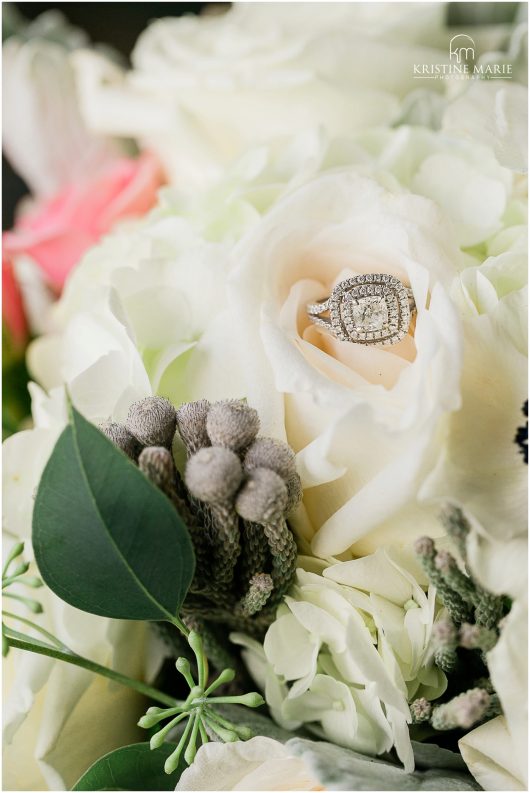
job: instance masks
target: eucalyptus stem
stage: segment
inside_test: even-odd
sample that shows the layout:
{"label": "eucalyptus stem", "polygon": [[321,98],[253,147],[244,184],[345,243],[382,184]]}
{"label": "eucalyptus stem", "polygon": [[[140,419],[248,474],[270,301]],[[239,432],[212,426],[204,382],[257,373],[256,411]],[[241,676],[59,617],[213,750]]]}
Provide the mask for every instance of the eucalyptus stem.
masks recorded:
{"label": "eucalyptus stem", "polygon": [[184,704],[151,686],[71,652],[65,652],[54,647],[49,647],[43,644],[33,644],[30,637],[22,639],[14,637],[8,629],[7,638],[11,647],[20,649],[54,658],[85,669],[101,676],[106,677],[165,705],[172,707]]}
{"label": "eucalyptus stem", "polygon": [[178,617],[172,616],[168,617],[167,621],[174,625],[180,631],[183,636],[187,639],[190,633],[190,631]]}
{"label": "eucalyptus stem", "polygon": [[1,616],[11,618],[28,626],[42,635],[50,641],[58,648],[72,653],[73,651],[57,638],[42,627],[32,621],[17,614],[3,610]]}

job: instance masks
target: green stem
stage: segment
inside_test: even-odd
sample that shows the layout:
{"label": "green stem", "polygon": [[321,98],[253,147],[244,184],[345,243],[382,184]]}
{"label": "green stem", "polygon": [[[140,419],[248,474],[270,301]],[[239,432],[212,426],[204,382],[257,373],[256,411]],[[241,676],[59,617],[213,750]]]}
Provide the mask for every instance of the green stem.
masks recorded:
{"label": "green stem", "polygon": [[7,635],[10,646],[20,649],[58,659],[76,666],[84,668],[94,673],[110,679],[134,690],[154,700],[171,707],[177,706],[181,703],[168,695],[140,681],[131,678],[125,675],[96,663],[76,654],[62,651],[53,647],[47,647],[42,644],[33,644],[29,636],[27,641]]}
{"label": "green stem", "polygon": [[4,579],[6,575],[9,566],[13,560],[23,552],[24,548],[24,543],[19,542],[14,545],[6,560],[2,573],[2,579]]}
{"label": "green stem", "polygon": [[237,731],[237,725],[227,719],[223,717],[212,708],[210,706],[204,710],[206,714],[209,719],[217,722],[221,726],[225,728],[233,731]]}
{"label": "green stem", "polygon": [[42,613],[43,610],[41,604],[36,600],[32,598],[25,597],[11,592],[3,592],[1,597],[12,599],[23,604],[28,608],[34,613]]}
{"label": "green stem", "polygon": [[67,646],[54,636],[43,628],[30,620],[14,613],[6,611],[2,611],[2,616],[5,617],[11,618],[28,626],[36,631],[45,637],[60,649],[72,652]]}
{"label": "green stem", "polygon": [[177,617],[170,617],[167,621],[174,625],[182,634],[187,640],[190,632],[186,627],[182,621]]}
{"label": "green stem", "polygon": [[7,577],[2,579],[2,589],[6,588],[18,580],[18,576],[10,576],[12,577]]}

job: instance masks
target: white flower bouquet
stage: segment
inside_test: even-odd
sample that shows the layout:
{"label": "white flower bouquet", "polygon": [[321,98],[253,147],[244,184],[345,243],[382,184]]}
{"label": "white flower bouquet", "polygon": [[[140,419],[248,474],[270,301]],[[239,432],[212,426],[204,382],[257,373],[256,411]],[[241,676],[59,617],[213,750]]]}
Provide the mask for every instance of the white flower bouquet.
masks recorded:
{"label": "white flower bouquet", "polygon": [[306,3],[239,3],[152,22],[139,38],[128,66],[51,11],[30,24],[10,15],[4,22],[4,150],[30,189],[3,241],[4,397],[3,528],[4,788],[14,790],[525,790],[527,785],[527,511],[526,28],[524,4]]}

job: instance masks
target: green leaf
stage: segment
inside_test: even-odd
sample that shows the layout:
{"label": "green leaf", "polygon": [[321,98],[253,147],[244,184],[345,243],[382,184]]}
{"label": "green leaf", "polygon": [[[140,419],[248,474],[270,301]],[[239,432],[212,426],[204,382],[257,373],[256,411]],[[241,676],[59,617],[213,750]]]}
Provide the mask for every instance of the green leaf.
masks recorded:
{"label": "green leaf", "polygon": [[167,758],[176,748],[176,744],[166,743],[156,750],[151,751],[148,743],[138,743],[117,749],[100,758],[89,768],[72,789],[76,791],[153,791],[174,790],[180,776],[186,765],[183,757],[176,770],[171,774],[166,774],[164,770],[164,763]]}
{"label": "green leaf", "polygon": [[121,451],[72,407],[70,422],[59,438],[42,476],[36,498],[33,521],[33,544],[37,563],[43,580],[62,600],[88,613],[120,619],[175,621],[194,574],[194,553],[187,529],[172,505]]}

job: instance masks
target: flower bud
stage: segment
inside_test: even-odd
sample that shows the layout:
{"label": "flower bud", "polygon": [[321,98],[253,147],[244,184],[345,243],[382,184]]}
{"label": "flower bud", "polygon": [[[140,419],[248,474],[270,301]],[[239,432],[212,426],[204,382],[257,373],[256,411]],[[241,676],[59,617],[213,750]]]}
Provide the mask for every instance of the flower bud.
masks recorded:
{"label": "flower bud", "polygon": [[421,557],[430,557],[434,552],[435,548],[433,540],[429,537],[425,536],[417,539],[414,544],[414,550],[417,555]]}
{"label": "flower bud", "polygon": [[129,409],[126,425],[130,432],[145,446],[161,446],[171,448],[176,426],[176,414],[175,409],[168,399],[157,396],[151,396],[133,403]]}
{"label": "flower bud", "polygon": [[432,712],[432,705],[426,698],[422,697],[413,701],[410,706],[410,710],[412,718],[412,722],[416,724],[428,721]]}
{"label": "flower bud", "polygon": [[458,728],[469,729],[475,724],[483,719],[487,712],[490,705],[491,697],[489,693],[483,689],[475,688],[463,693],[446,703],[434,708],[431,722],[433,727],[438,730],[446,730]]}
{"label": "flower bud", "polygon": [[136,461],[141,450],[142,446],[134,435],[123,425],[109,420],[99,425],[100,431],[118,448],[134,461]]}
{"label": "flower bud", "polygon": [[175,471],[173,460],[171,453],[167,448],[159,446],[145,447],[138,459],[138,464],[140,469],[153,484],[165,492],[171,489],[173,484]]}
{"label": "flower bud", "polygon": [[188,659],[184,657],[178,657],[175,664],[176,668],[181,674],[186,675],[190,674],[191,666],[190,668],[190,663]]}
{"label": "flower bud", "polygon": [[240,725],[236,725],[236,731],[238,735],[241,740],[246,741],[256,736],[254,731],[248,727]]}
{"label": "flower bud", "polygon": [[257,438],[247,451],[244,461],[244,465],[245,471],[249,473],[259,467],[268,468],[278,474],[287,483],[290,478],[296,473],[295,455],[291,448],[285,443],[276,439],[270,438]]}
{"label": "flower bud", "polygon": [[222,741],[226,743],[238,741],[240,739],[238,734],[234,731],[226,728],[222,726],[212,718],[208,718],[208,715],[206,718],[206,722],[210,729],[220,737]]}
{"label": "flower bud", "polygon": [[239,704],[247,707],[254,708],[262,706],[265,702],[263,698],[259,693],[255,692],[251,692],[240,696],[237,700]]}
{"label": "flower bud", "polygon": [[235,504],[236,512],[244,519],[258,523],[267,523],[272,522],[281,517],[286,509],[288,498],[287,488],[283,480],[275,472],[265,468],[257,468],[252,473],[238,495]]}
{"label": "flower bud", "polygon": [[234,400],[214,403],[209,410],[206,423],[208,435],[212,444],[228,448],[236,451],[247,447],[255,438],[259,430],[259,419],[257,411],[240,401]]}
{"label": "flower bud", "polygon": [[467,623],[463,623],[460,628],[459,635],[460,646],[466,649],[478,649],[487,652],[493,648],[497,641],[497,632],[482,626]]}
{"label": "flower bud", "polygon": [[248,591],[241,603],[241,608],[244,614],[248,616],[252,616],[261,610],[265,605],[271,594],[274,587],[272,577],[267,573],[256,573],[251,578]]}
{"label": "flower bud", "polygon": [[458,725],[465,729],[469,729],[484,716],[490,702],[490,695],[483,689],[476,688],[457,698],[454,707],[455,719]]}
{"label": "flower bud", "polygon": [[179,434],[189,454],[194,453],[204,447],[210,446],[210,441],[206,429],[206,419],[211,405],[208,401],[203,399],[198,401],[184,404],[179,407],[176,412],[176,419]]}
{"label": "flower bud", "polygon": [[139,727],[145,729],[149,729],[158,724],[163,717],[158,713],[150,713],[149,710],[146,714],[141,717],[137,723]]}
{"label": "flower bud", "polygon": [[229,449],[218,447],[206,447],[196,452],[188,461],[185,472],[185,483],[192,495],[202,501],[209,503],[220,503],[228,501],[232,498],[240,486],[243,476],[241,463],[237,455]]}
{"label": "flower bud", "polygon": [[235,677],[235,671],[231,668],[225,668],[218,676],[215,681],[219,686],[233,681]]}
{"label": "flower bud", "polygon": [[434,562],[436,569],[443,573],[447,573],[454,567],[455,563],[453,558],[450,553],[446,550],[442,550],[438,551],[435,557]]}
{"label": "flower bud", "polygon": [[288,498],[285,512],[288,514],[297,508],[302,499],[303,493],[300,476],[295,471],[288,480],[287,485]]}
{"label": "flower bud", "polygon": [[444,619],[434,623],[432,629],[432,640],[436,647],[456,647],[457,641],[457,633],[456,628],[450,620]]}
{"label": "flower bud", "polygon": [[461,549],[465,548],[465,543],[470,530],[470,526],[461,509],[453,505],[450,505],[441,512],[441,520],[449,535],[457,545]]}

